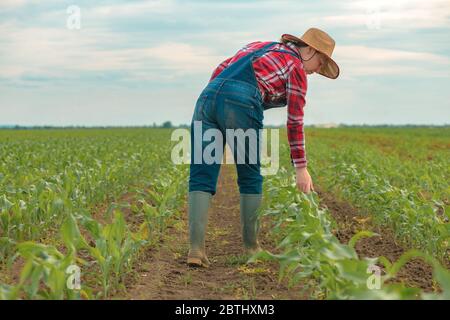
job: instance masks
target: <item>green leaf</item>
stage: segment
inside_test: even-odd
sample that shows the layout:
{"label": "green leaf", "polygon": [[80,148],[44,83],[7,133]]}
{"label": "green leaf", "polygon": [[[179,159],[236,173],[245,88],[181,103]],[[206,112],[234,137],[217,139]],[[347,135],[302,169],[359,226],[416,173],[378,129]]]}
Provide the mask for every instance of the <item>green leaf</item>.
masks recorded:
{"label": "green leaf", "polygon": [[357,233],[349,240],[348,244],[351,248],[355,248],[356,243],[361,239],[363,238],[367,238],[375,236],[379,236],[380,235],[371,231],[365,230],[366,231],[361,231]]}

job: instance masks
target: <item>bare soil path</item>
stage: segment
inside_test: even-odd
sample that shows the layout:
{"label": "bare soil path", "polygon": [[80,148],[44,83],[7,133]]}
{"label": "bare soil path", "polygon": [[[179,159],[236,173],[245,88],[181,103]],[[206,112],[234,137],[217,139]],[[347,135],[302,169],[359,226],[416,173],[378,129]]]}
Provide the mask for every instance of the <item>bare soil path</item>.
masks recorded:
{"label": "bare soil path", "polygon": [[[134,299],[301,299],[308,298],[300,293],[300,287],[288,288],[287,283],[278,283],[278,262],[263,262],[252,265],[247,265],[243,249],[240,227],[239,196],[236,180],[235,167],[230,165],[223,165],[217,188],[218,192],[213,198],[209,213],[206,243],[208,257],[212,263],[208,269],[187,267],[186,261],[188,246],[187,211],[179,222],[168,230],[159,249],[148,253],[144,261],[140,263],[134,278],[127,286],[126,293],[115,298]],[[273,250],[275,245],[268,236],[267,231],[269,222],[263,219],[261,223],[260,241],[263,248]]]}
{"label": "bare soil path", "polygon": [[[278,262],[263,262],[247,266],[242,243],[239,214],[239,196],[234,165],[223,165],[219,179],[217,193],[213,198],[209,213],[206,243],[207,253],[212,265],[208,269],[188,267],[186,263],[188,248],[188,217],[186,207],[182,218],[167,230],[159,248],[147,252],[137,264],[134,276],[126,281],[126,290],[114,298],[128,299],[308,299],[308,295],[301,292],[301,287],[289,288],[286,281],[278,282]],[[353,235],[362,230],[371,230],[379,234],[379,236],[361,239],[355,247],[359,257],[370,257],[385,256],[394,263],[406,250],[401,244],[397,243],[391,230],[375,226],[368,217],[360,214],[358,210],[347,203],[336,199],[333,194],[327,193],[317,187],[322,206],[326,206],[339,226],[335,233],[341,243],[347,243]],[[410,286],[420,287],[428,292],[436,289],[432,279],[432,268],[421,259],[414,259],[406,264],[392,282],[402,282]],[[260,242],[262,247],[272,252],[276,251],[274,241],[270,234],[270,220],[266,216],[261,220]]]}

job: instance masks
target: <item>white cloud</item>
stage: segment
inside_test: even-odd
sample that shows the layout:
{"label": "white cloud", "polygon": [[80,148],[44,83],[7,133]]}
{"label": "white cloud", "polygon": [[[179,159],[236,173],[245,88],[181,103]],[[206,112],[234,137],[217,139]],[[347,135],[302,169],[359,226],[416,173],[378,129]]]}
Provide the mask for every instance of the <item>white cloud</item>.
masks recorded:
{"label": "white cloud", "polygon": [[[0,5],[0,9],[7,9],[5,10],[12,9],[16,9],[32,4],[41,4],[44,2],[41,0],[1,0]],[[45,4],[61,3],[60,2],[62,1],[54,0],[45,0]]]}
{"label": "white cloud", "polygon": [[446,0],[435,0],[423,1],[415,0],[411,1],[401,0],[394,1],[390,0],[364,0],[362,1],[354,1],[346,2],[343,7],[345,13],[341,14],[324,16],[320,21],[329,27],[365,27],[370,27],[373,23],[377,24],[379,28],[389,28],[410,29],[427,28],[450,27],[450,2]]}
{"label": "white cloud", "polygon": [[127,17],[144,14],[151,13],[169,13],[173,12],[176,7],[175,0],[148,0],[150,1],[145,1],[129,3],[116,4],[112,5],[98,6],[88,9],[88,13],[94,17],[101,18],[118,16],[123,17]]}
{"label": "white cloud", "polygon": [[[0,97],[2,104],[11,113],[8,121],[22,123],[27,116],[29,123],[46,123],[65,120],[69,123],[138,123],[169,120],[176,122],[188,122],[198,94],[214,68],[226,57],[236,52],[240,46],[255,40],[277,40],[282,33],[300,34],[311,26],[322,28],[336,39],[337,45],[334,56],[341,67],[342,72],[339,81],[330,81],[319,76],[311,77],[308,96],[307,122],[363,122],[376,115],[380,122],[391,122],[386,116],[390,110],[397,110],[402,121],[441,121],[448,112],[448,92],[449,70],[448,43],[445,38],[449,25],[449,1],[388,0],[374,1],[326,1],[302,3],[295,1],[191,1],[161,0],[139,1],[80,1],[82,29],[70,31],[65,28],[67,3],[59,0],[0,0],[0,9],[4,18],[0,24],[0,80],[5,83],[4,77],[21,86],[2,86]],[[284,123],[286,115],[286,109],[270,110],[266,120],[269,123]],[[366,19],[376,11],[380,20],[380,30],[369,30]],[[59,82],[58,89],[45,85],[46,79],[73,79],[71,83]],[[115,77],[125,81],[113,84],[115,91],[108,86]],[[421,82],[411,81],[404,85],[404,79],[421,77]],[[85,86],[80,81],[85,77],[94,81]],[[22,17],[32,9],[33,17],[27,20]],[[181,81],[185,82],[178,87],[171,84]],[[37,86],[37,91],[23,89]],[[430,104],[429,108],[422,108],[423,103]],[[439,26],[444,29],[425,30]],[[57,113],[62,118],[51,118]],[[150,84],[145,80],[157,80]]]}
{"label": "white cloud", "polygon": [[110,71],[119,71],[127,73],[131,78],[146,79],[164,78],[168,79],[186,75],[209,73],[224,57],[214,53],[213,49],[203,46],[177,42],[161,41],[155,46],[136,48],[119,48],[105,49],[97,44],[118,43],[126,42],[126,35],[118,35],[100,30],[83,30],[74,31],[63,29],[37,27],[27,28],[19,27],[12,23],[0,25],[4,33],[3,38],[0,42],[0,55],[3,65],[0,69],[0,77],[11,78],[18,78],[28,74],[50,77],[58,77],[67,78],[76,77],[78,72],[91,71],[95,72]]}
{"label": "white cloud", "polygon": [[[118,71],[126,73],[129,79],[139,80],[160,79],[171,80],[187,75],[209,75],[212,71],[226,56],[220,55],[205,40],[205,45],[191,45],[188,39],[184,42],[163,41],[154,46],[135,48],[123,48],[103,49],[97,44],[122,43],[126,39],[124,34],[116,34],[98,29],[72,31],[65,29],[35,27],[31,28],[19,27],[13,23],[5,23],[0,26],[5,32],[0,44],[0,55],[4,66],[0,70],[0,77],[12,79],[27,75],[66,78],[78,77],[77,72],[99,72]],[[340,65],[343,77],[354,77],[368,75],[418,75],[430,77],[447,77],[450,64],[450,57],[426,52],[418,52],[353,45],[341,45],[336,47],[334,57]],[[232,37],[237,33],[220,32],[222,33],[203,35],[227,43],[233,43]],[[253,35],[243,32],[236,35],[243,45]],[[225,48],[221,51],[230,56],[238,49],[237,41],[232,50]]]}
{"label": "white cloud", "polygon": [[26,4],[27,2],[27,0],[2,0],[2,2],[0,2],[0,8],[14,8],[22,6]]}
{"label": "white cloud", "polygon": [[446,56],[425,52],[417,52],[354,45],[344,46],[337,46],[335,52],[336,61],[340,64],[343,75],[349,76],[372,75],[397,75],[401,76],[412,75],[432,77],[449,77],[450,58]]}
{"label": "white cloud", "polygon": [[416,52],[400,50],[396,50],[372,47],[353,45],[349,45],[347,46],[339,46],[337,50],[337,54],[346,58],[351,58],[362,57],[372,62],[377,61],[391,62],[392,61],[424,61],[445,65],[450,65],[450,59],[449,57],[426,52]]}

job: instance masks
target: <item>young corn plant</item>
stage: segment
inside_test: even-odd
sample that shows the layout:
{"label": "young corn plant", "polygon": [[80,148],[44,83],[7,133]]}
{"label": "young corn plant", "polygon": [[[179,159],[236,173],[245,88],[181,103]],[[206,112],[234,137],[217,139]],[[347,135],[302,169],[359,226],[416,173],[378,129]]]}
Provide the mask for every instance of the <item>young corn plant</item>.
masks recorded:
{"label": "young corn plant", "polygon": [[[363,231],[357,234],[346,244],[342,244],[332,233],[333,224],[326,209],[319,208],[317,194],[306,195],[299,193],[292,178],[284,168],[278,175],[269,179],[265,190],[266,200],[263,210],[264,214],[272,216],[275,220],[274,233],[280,235],[282,239],[279,244],[280,254],[274,254],[266,251],[256,255],[250,260],[269,259],[280,261],[280,278],[288,277],[292,285],[301,282],[304,286],[304,290],[312,291],[315,298],[342,299],[364,299],[369,298],[392,299],[447,298],[449,294],[449,281],[450,273],[441,266],[437,260],[425,254],[415,252],[406,254],[396,263],[392,266],[385,257],[360,259],[354,249],[356,242],[362,237],[374,236],[373,232]],[[399,284],[387,284],[386,281],[394,277],[402,265],[413,257],[418,255],[425,258],[430,262],[434,269],[434,277],[443,290],[442,294],[426,295],[418,288],[408,288]],[[370,270],[382,264],[387,271],[386,276],[380,276],[375,290],[370,284],[371,276]]]}
{"label": "young corn plant", "polygon": [[107,298],[111,290],[119,285],[122,281],[125,274],[130,271],[134,259],[140,248],[146,245],[147,241],[138,235],[132,233],[127,226],[122,212],[116,210],[113,221],[110,224],[102,225],[94,219],[83,216],[79,217],[80,223],[90,235],[94,242],[94,245],[89,245],[84,238],[78,233],[77,237],[83,238],[76,246],[79,249],[87,249],[89,253],[95,260],[101,271],[101,280],[103,291],[103,298]]}
{"label": "young corn plant", "polygon": [[76,259],[73,254],[65,255],[53,246],[48,246],[32,242],[21,242],[17,247],[19,255],[24,258],[26,262],[21,271],[19,283],[16,286],[4,287],[2,298],[11,299],[16,299],[20,298],[27,299],[50,299],[54,300],[69,299],[80,299],[81,294],[87,295],[86,291],[74,290],[67,286],[67,272],[68,268],[76,263]]}
{"label": "young corn plant", "polygon": [[[449,212],[444,211],[441,217],[437,214],[438,210],[435,203],[427,201],[410,191],[393,186],[379,175],[374,174],[353,164],[338,161],[331,169],[338,173],[330,176],[334,185],[339,185],[341,194],[355,203],[363,203],[365,208],[373,214],[381,224],[391,225],[399,238],[417,248],[421,248],[428,253],[439,256],[442,260],[449,259],[448,251],[450,236]],[[443,219],[446,214],[447,220]]]}
{"label": "young corn plant", "polygon": [[[175,167],[166,173],[167,175],[165,180],[155,180],[153,184],[142,193],[143,197],[138,201],[145,217],[145,221],[143,225],[141,225],[140,231],[148,235],[148,239],[154,243],[160,239],[161,235],[165,232],[167,225],[176,213],[180,211],[179,208],[181,201],[184,197],[183,191],[185,188],[184,179],[185,181],[187,174],[186,168],[179,168]],[[139,207],[135,207],[134,210],[139,211]]]}

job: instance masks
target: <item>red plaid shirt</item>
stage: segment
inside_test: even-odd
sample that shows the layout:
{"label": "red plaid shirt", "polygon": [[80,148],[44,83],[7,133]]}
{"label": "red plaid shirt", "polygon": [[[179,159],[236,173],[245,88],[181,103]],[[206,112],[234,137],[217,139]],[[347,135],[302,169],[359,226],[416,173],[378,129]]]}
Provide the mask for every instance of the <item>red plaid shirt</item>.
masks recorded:
{"label": "red plaid shirt", "polygon": [[[287,132],[291,153],[291,158],[295,167],[306,167],[307,163],[305,148],[305,137],[303,123],[305,101],[305,97],[307,89],[307,78],[301,60],[291,55],[278,52],[268,52],[254,60],[253,65],[259,89],[260,89],[264,102],[273,102],[286,104],[288,113],[287,120]],[[263,47],[269,43],[257,41],[249,44],[237,52],[234,56],[227,59],[218,66],[214,71],[210,80],[214,79],[218,74],[228,66],[247,54]],[[298,49],[291,43],[286,44],[278,43],[271,47],[270,50],[292,50],[298,53]]]}

